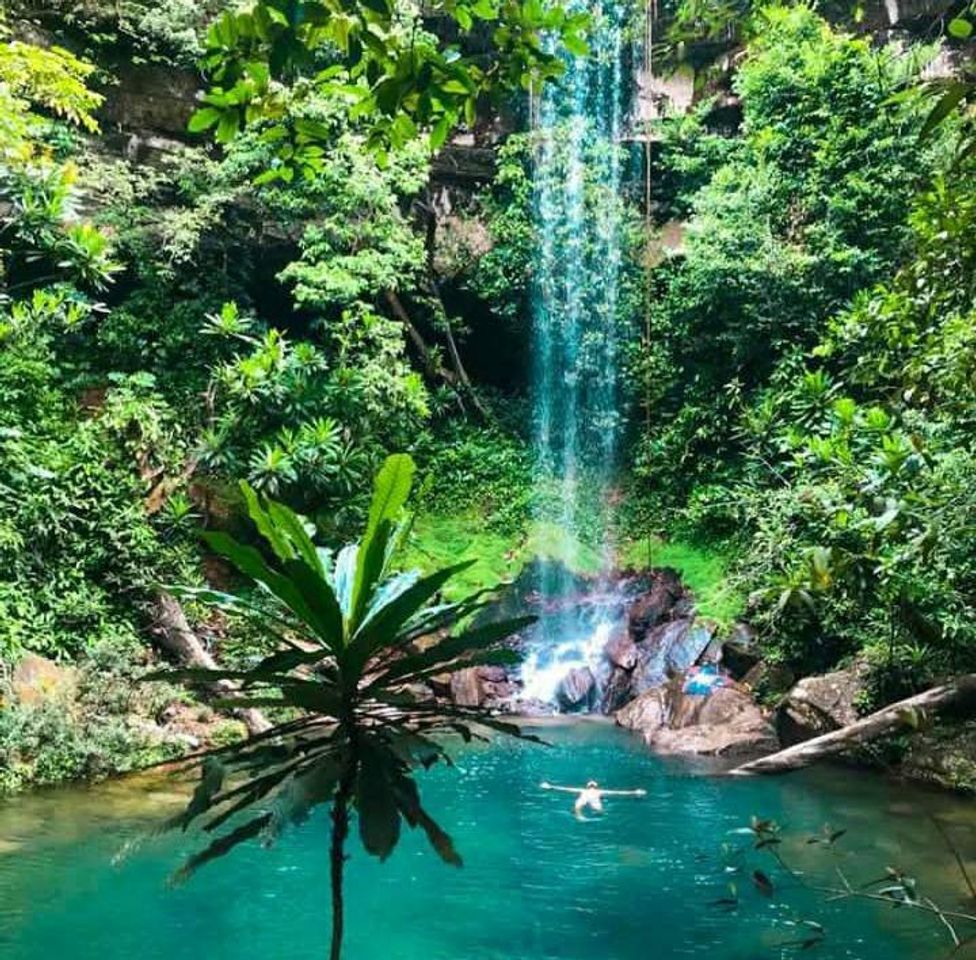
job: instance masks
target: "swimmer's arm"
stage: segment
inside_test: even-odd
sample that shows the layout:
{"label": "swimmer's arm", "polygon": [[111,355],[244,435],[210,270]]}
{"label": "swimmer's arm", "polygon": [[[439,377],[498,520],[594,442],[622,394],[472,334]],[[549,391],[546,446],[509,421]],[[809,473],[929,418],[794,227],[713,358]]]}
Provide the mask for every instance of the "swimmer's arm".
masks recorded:
{"label": "swimmer's arm", "polygon": [[599,790],[600,793],[605,796],[645,796],[648,792],[641,788],[631,790]]}
{"label": "swimmer's arm", "polygon": [[582,793],[584,788],[577,788],[553,785],[547,781],[544,781],[539,784],[542,789],[552,790],[577,794]]}

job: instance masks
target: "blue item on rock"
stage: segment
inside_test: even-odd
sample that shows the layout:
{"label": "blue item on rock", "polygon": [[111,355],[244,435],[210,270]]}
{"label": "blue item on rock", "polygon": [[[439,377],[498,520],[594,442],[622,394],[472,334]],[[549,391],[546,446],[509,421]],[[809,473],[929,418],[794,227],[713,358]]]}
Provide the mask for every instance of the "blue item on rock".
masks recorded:
{"label": "blue item on rock", "polygon": [[715,665],[705,665],[691,669],[686,679],[682,690],[688,694],[706,696],[710,694],[716,689],[726,685],[727,679]]}

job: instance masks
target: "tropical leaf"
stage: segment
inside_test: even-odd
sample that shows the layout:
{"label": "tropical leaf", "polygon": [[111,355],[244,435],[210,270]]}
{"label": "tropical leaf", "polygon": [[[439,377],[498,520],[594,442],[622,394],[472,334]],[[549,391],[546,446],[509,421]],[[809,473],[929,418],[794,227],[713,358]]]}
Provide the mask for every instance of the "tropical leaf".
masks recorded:
{"label": "tropical leaf", "polygon": [[397,804],[407,822],[412,828],[418,826],[423,829],[431,846],[443,861],[452,866],[461,867],[464,863],[456,850],[450,837],[422,808],[416,784],[413,779],[401,773],[395,778],[393,789]]}
{"label": "tropical leaf", "polygon": [[283,564],[283,573],[292,583],[314,618],[314,622],[308,625],[315,627],[315,636],[330,650],[337,656],[344,647],[344,633],[342,612],[333,587],[323,578],[320,567],[311,567],[302,560],[292,560]]}
{"label": "tropical leaf", "polygon": [[400,813],[391,786],[391,776],[399,762],[395,756],[377,746],[363,746],[356,785],[355,800],[359,816],[359,832],[364,847],[368,853],[383,860],[389,856],[399,839],[400,827]]}
{"label": "tropical leaf", "polygon": [[489,624],[467,631],[459,636],[446,639],[420,654],[405,657],[394,662],[372,686],[382,685],[437,668],[441,668],[452,661],[497,643],[536,621],[532,615]]}
{"label": "tropical leaf", "polygon": [[280,835],[286,826],[304,824],[314,807],[331,800],[342,770],[340,763],[334,756],[329,755],[317,760],[313,765],[297,775],[290,778],[276,797],[272,810],[272,816],[264,832],[265,841],[272,844]]}
{"label": "tropical leaf", "polygon": [[423,578],[410,586],[384,606],[374,610],[368,621],[364,621],[360,628],[349,643],[349,651],[353,658],[349,663],[354,666],[364,664],[370,655],[383,643],[384,639],[396,634],[402,626],[438,592],[451,577],[470,566],[472,561],[464,561]]}
{"label": "tropical leaf", "polygon": [[248,545],[241,544],[225,533],[217,531],[210,531],[203,534],[203,538],[213,550],[230,561],[243,573],[263,586],[283,603],[303,622],[308,625],[320,636],[328,636],[332,624],[319,621],[308,607],[300,592],[292,581],[271,569],[257,549]]}
{"label": "tropical leaf", "polygon": [[415,468],[412,458],[403,454],[388,456],[376,477],[366,530],[358,551],[356,571],[348,616],[354,625],[359,623],[375,585],[383,575],[387,560],[387,546],[396,521],[405,505],[411,489]]}
{"label": "tropical leaf", "polygon": [[963,100],[968,98],[973,92],[973,86],[970,82],[958,80],[946,83],[940,87],[942,94],[926,118],[919,135],[923,139],[929,137],[934,131],[958,106]]}

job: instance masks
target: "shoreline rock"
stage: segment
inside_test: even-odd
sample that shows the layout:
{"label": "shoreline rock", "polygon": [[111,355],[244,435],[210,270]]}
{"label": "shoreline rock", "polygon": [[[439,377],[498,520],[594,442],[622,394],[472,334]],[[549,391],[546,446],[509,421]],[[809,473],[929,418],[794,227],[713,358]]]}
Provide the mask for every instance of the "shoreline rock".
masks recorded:
{"label": "shoreline rock", "polygon": [[679,674],[664,684],[646,691],[614,715],[616,723],[639,734],[647,745],[659,753],[677,755],[698,755],[732,757],[756,756],[779,749],[773,728],[747,688],[728,679],[706,694],[687,692],[688,674]]}

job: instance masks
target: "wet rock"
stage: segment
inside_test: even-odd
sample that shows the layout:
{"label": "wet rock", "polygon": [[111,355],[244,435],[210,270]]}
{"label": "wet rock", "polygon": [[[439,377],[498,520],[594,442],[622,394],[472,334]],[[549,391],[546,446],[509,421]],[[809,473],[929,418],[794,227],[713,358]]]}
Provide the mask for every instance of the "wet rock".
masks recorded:
{"label": "wet rock", "polygon": [[638,646],[638,661],[634,671],[634,692],[639,694],[663,683],[672,675],[693,665],[708,646],[712,633],[706,628],[700,628],[687,618],[662,624],[652,629]]}
{"label": "wet rock", "polygon": [[591,670],[587,667],[579,667],[571,670],[560,683],[556,693],[556,700],[561,709],[568,710],[574,710],[587,709],[591,707],[597,691],[596,680]]}
{"label": "wet rock", "polygon": [[615,666],[603,686],[600,704],[600,711],[604,714],[612,714],[623,707],[634,699],[633,680],[632,672]]}
{"label": "wet rock", "polygon": [[[477,707],[506,708],[505,703],[517,693],[518,687],[502,666],[478,666],[463,669],[449,675],[448,686],[448,695],[456,705],[468,707]],[[430,685],[436,694],[443,689],[442,685],[435,682]]]}
{"label": "wet rock", "polygon": [[818,676],[807,677],[799,681],[789,692],[778,708],[776,718],[777,733],[783,746],[789,746],[851,724],[859,718],[855,705],[856,699],[862,687],[867,667],[862,662],[849,668]]}
{"label": "wet rock", "polygon": [[20,660],[14,669],[10,684],[13,697],[23,705],[32,705],[52,700],[73,698],[77,690],[78,672],[76,668],[62,666],[47,658],[36,654],[29,653]]}
{"label": "wet rock", "polygon": [[659,571],[650,589],[636,600],[631,606],[628,616],[628,626],[631,637],[635,643],[643,642],[647,637],[649,631],[671,617],[675,605],[684,594],[684,589],[677,573],[669,568]]}
{"label": "wet rock", "polygon": [[795,674],[787,667],[781,664],[772,664],[761,660],[738,681],[756,691],[761,687],[767,695],[783,695],[791,689],[796,679]]}
{"label": "wet rock", "polygon": [[186,136],[186,126],[189,118],[198,105],[196,99],[200,84],[199,76],[193,70],[183,70],[160,64],[130,63],[120,65],[119,82],[106,90],[107,97],[103,109],[104,116],[113,124],[128,130],[137,129],[172,135],[182,138]]}
{"label": "wet rock", "polygon": [[638,652],[637,647],[625,625],[619,624],[611,634],[604,648],[605,655],[612,665],[626,671],[633,670],[638,660]]}

